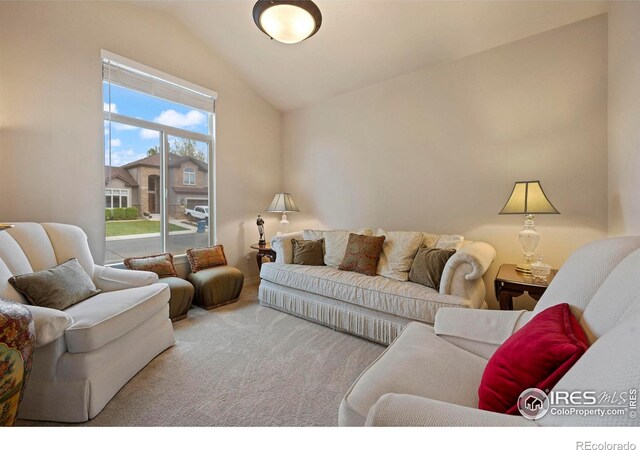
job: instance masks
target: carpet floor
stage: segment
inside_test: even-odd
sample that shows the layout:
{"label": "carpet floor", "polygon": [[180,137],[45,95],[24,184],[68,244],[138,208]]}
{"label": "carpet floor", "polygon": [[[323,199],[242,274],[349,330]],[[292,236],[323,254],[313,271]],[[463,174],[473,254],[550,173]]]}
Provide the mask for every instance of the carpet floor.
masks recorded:
{"label": "carpet floor", "polygon": [[[81,425],[90,426],[336,426],[340,400],[357,377],[384,350],[383,346],[274,310],[260,306],[257,301],[257,286],[246,287],[237,303],[209,311],[198,308],[190,310],[188,318],[174,324],[177,344],[157,357],[124,386],[97,417]],[[63,425],[43,422],[19,421],[18,425]]]}

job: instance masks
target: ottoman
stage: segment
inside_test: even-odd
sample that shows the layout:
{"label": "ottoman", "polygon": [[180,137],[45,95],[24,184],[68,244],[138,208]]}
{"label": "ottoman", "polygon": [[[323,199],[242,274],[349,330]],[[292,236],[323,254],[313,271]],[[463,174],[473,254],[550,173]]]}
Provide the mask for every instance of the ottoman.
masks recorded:
{"label": "ottoman", "polygon": [[170,306],[169,317],[173,323],[186,318],[192,303],[195,291],[193,285],[188,281],[178,277],[164,277],[158,281],[169,285],[170,293],[169,308]]}
{"label": "ottoman", "polygon": [[241,271],[234,267],[224,265],[201,270],[197,272],[189,274],[188,278],[195,288],[195,303],[206,309],[210,309],[214,308],[237,301],[243,286],[244,276]]}

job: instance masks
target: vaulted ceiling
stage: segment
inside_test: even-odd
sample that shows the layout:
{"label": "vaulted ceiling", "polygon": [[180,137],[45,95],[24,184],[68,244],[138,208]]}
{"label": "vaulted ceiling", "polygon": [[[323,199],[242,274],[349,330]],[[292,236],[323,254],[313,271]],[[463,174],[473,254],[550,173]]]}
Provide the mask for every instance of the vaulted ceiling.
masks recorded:
{"label": "vaulted ceiling", "polygon": [[290,111],[329,97],[450,60],[466,56],[606,12],[606,2],[596,1],[490,1],[314,0],[323,13],[322,28],[312,38],[295,45],[287,45],[272,41],[253,24],[252,14],[254,1],[234,0],[199,1],[131,1],[137,6],[164,11],[180,22],[214,51],[224,58],[265,98],[281,111]]}

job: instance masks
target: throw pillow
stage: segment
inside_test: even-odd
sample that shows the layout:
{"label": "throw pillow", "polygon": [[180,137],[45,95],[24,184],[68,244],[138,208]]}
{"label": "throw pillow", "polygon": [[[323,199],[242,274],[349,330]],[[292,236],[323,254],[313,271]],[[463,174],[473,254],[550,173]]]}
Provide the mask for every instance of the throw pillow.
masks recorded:
{"label": "throw pillow", "polygon": [[322,232],[325,240],[325,256],[324,261],[327,266],[338,268],[342,262],[344,258],[350,234],[353,233],[360,235],[372,236],[373,234],[372,230],[368,229],[359,229],[352,232],[345,230],[330,230]]}
{"label": "throw pillow", "polygon": [[343,260],[339,267],[339,270],[350,271],[356,272],[371,276],[375,276],[380,256],[383,246],[385,240],[385,236],[366,236],[351,233],[349,236],[348,242]]}
{"label": "throw pillow", "polygon": [[460,235],[440,235],[436,242],[433,246],[439,249],[450,249],[459,250],[462,246],[464,241],[464,237]]}
{"label": "throw pillow", "polygon": [[413,282],[418,283],[439,291],[442,274],[448,260],[455,254],[456,250],[446,250],[435,248],[420,247],[412,263],[408,279]]}
{"label": "throw pillow", "polygon": [[435,247],[438,240],[440,236],[436,234],[428,233],[422,233],[423,235],[423,239],[422,246],[425,247]]}
{"label": "throw pillow", "polygon": [[293,255],[293,264],[316,266],[324,266],[324,239],[316,240],[302,240],[292,239]]}
{"label": "throw pillow", "polygon": [[224,252],[223,246],[220,244],[210,247],[191,249],[186,250],[188,260],[193,273],[209,268],[228,264]]}
{"label": "throw pillow", "polygon": [[178,277],[178,275],[173,262],[173,255],[170,253],[163,253],[163,254],[141,257],[132,257],[124,259],[124,264],[128,269],[152,272],[157,274],[159,278],[170,277]]}
{"label": "throw pillow", "polygon": [[75,257],[55,267],[38,272],[15,276],[8,280],[32,305],[62,310],[100,293],[102,291],[97,288],[89,276],[83,269]]}
{"label": "throw pillow", "polygon": [[324,230],[316,230],[306,229],[304,230],[303,231],[303,239],[306,240],[316,240],[323,239],[324,237]]}
{"label": "throw pillow", "polygon": [[423,240],[423,235],[421,232],[387,231],[378,228],[376,236],[385,236],[385,239],[377,270],[377,274],[392,279],[405,282],[408,280],[410,270],[415,256]]}
{"label": "throw pillow", "polygon": [[588,349],[588,340],[578,321],[573,315],[568,304],[564,303],[549,308],[539,313],[528,323],[509,338],[499,347],[486,365],[478,392],[480,409],[501,413],[518,414],[518,398],[523,391],[529,388],[536,388],[546,392],[552,389]]}

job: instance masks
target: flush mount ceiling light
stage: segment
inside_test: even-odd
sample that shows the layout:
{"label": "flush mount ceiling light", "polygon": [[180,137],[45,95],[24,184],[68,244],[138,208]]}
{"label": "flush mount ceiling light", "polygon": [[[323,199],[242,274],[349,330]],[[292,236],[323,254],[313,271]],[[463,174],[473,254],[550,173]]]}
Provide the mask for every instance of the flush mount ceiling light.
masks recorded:
{"label": "flush mount ceiling light", "polygon": [[300,42],[312,36],[319,30],[322,20],[322,16],[320,10],[314,2],[309,0],[260,0],[254,5],[253,12],[253,17],[254,21],[260,30],[272,38],[280,42],[288,44],[292,44]]}

